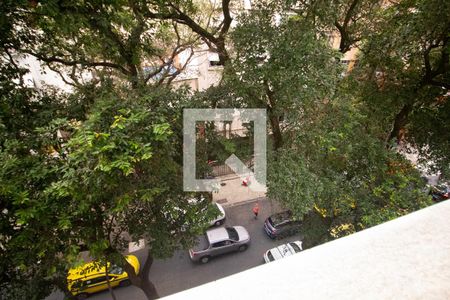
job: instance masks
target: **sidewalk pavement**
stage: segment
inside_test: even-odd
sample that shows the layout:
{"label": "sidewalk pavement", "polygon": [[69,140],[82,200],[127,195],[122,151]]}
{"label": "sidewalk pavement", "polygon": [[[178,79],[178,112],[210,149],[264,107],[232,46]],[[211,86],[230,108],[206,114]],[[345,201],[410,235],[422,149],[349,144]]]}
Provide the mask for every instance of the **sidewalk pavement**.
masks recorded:
{"label": "sidewalk pavement", "polygon": [[219,191],[213,193],[213,201],[218,203],[224,206],[224,207],[233,206],[244,202],[253,201],[257,199],[264,198],[267,196],[264,192],[256,192],[252,190],[247,186],[243,186],[241,178],[234,174],[229,175],[216,177],[220,182],[221,186]]}

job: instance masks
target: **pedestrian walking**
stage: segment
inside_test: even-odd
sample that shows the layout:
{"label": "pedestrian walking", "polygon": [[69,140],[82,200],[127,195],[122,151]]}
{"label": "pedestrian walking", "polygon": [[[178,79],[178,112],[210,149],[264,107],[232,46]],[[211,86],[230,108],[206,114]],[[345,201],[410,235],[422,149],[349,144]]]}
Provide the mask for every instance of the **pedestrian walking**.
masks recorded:
{"label": "pedestrian walking", "polygon": [[258,202],[256,202],[252,210],[254,214],[254,217],[256,220],[259,212],[259,207]]}
{"label": "pedestrian walking", "polygon": [[250,178],[248,175],[242,182],[242,186],[246,186],[246,187],[250,185]]}

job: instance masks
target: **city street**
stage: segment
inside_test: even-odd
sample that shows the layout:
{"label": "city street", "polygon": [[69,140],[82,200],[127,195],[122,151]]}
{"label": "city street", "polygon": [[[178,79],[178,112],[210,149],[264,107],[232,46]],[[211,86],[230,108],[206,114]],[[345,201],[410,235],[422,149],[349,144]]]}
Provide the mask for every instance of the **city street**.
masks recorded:
{"label": "city street", "polygon": [[[263,253],[267,250],[288,241],[300,239],[300,237],[296,236],[280,240],[271,240],[265,233],[263,229],[263,223],[267,216],[279,210],[266,199],[259,200],[260,210],[260,214],[257,220],[253,219],[252,209],[254,202],[250,202],[230,207],[225,208],[227,216],[226,225],[242,225],[249,231],[251,238],[251,245],[244,253],[233,253],[215,258],[205,265],[192,263],[189,258],[188,251],[177,251],[172,258],[165,260],[155,260],[150,273],[150,278],[156,286],[160,296],[162,297],[234,274],[259,265],[263,264]],[[145,299],[144,294],[137,288],[130,286],[131,287],[119,288],[114,290],[117,299]],[[111,299],[109,292],[103,292],[88,298],[98,300]],[[142,265],[146,257],[146,253],[144,249],[134,253],[138,257]]]}

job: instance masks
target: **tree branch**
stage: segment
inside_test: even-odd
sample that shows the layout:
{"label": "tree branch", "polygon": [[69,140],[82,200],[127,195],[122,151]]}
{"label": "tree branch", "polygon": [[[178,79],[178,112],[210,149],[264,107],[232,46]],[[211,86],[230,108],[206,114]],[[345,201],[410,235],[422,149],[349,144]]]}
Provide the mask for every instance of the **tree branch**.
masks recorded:
{"label": "tree branch", "polygon": [[351,20],[353,16],[354,11],[360,0],[353,0],[345,15],[344,20],[342,24],[343,25],[339,24],[338,20],[335,20],[334,24],[335,26],[338,30],[340,34],[341,38],[340,42],[339,51],[342,53],[349,51],[353,43],[359,40],[360,39],[351,39],[348,31],[348,27]]}
{"label": "tree branch", "polygon": [[[164,13],[160,14],[151,12],[147,6],[146,8],[145,15],[152,18],[161,19],[171,19],[176,22],[184,25],[189,27],[190,29],[201,37],[209,47],[212,50],[218,52],[221,64],[225,64],[226,61],[228,61],[229,57],[225,47],[225,37],[230,27],[232,20],[230,12],[229,7],[230,0],[222,0],[222,9],[224,17],[224,20],[220,28],[218,37],[201,26],[195,21],[180,9],[179,7],[172,3],[169,3],[169,7],[173,10],[169,13]],[[215,48],[211,47],[211,43],[215,45]]]}
{"label": "tree branch", "polygon": [[65,84],[75,87],[80,86],[76,84],[78,83],[76,82],[69,82],[65,77],[63,73],[58,69],[49,64],[46,65],[50,68],[49,69],[58,74]]}
{"label": "tree branch", "polygon": [[[6,47],[4,47],[4,51],[7,55],[10,62],[16,70],[20,70],[19,66],[18,66],[14,60],[14,59],[9,51],[10,50]],[[19,76],[20,86],[24,86],[23,76]]]}
{"label": "tree branch", "polygon": [[190,61],[194,54],[194,52],[192,48],[191,51],[190,55],[186,61],[186,62],[181,68],[177,68],[177,71],[172,74],[169,78],[167,82],[167,85],[169,85],[176,77],[178,75],[184,70]]}
{"label": "tree branch", "polygon": [[346,14],[344,21],[344,26],[346,29],[353,15],[353,13],[357,5],[360,0],[353,0],[353,1],[350,6]]}
{"label": "tree branch", "polygon": [[[424,86],[429,85],[443,87],[450,89],[450,83],[446,82],[441,82],[435,79],[438,76],[444,74],[449,71],[449,51],[448,46],[449,38],[446,32],[441,39],[435,43],[431,43],[425,50],[423,54],[425,69],[425,73],[415,90],[416,92]],[[398,143],[402,138],[403,128],[405,127],[408,121],[408,117],[413,108],[413,103],[406,103],[395,117],[393,127],[388,137],[388,142],[394,138],[397,138]],[[429,56],[432,48],[442,47],[439,60],[435,69],[432,67]],[[441,41],[443,42],[441,46]]]}
{"label": "tree branch", "polygon": [[226,35],[230,27],[232,20],[229,7],[230,0],[222,0],[222,9],[224,18],[222,27],[219,34],[219,37],[222,37]]}
{"label": "tree branch", "polygon": [[[133,52],[131,48],[131,43],[128,44],[128,47],[124,44],[120,37],[113,30],[110,23],[107,25],[105,25],[105,22],[99,22],[101,16],[96,15],[98,16],[90,20],[90,24],[96,29],[108,38],[114,43],[115,43],[122,58],[125,60],[128,67],[128,75],[133,77],[133,84],[137,83],[136,82],[138,73],[138,69],[135,64],[133,60]],[[138,24],[137,28],[132,29],[132,34],[136,35],[138,36],[130,36],[130,39],[139,39],[141,33],[143,29]]]}
{"label": "tree branch", "polygon": [[60,63],[67,66],[72,66],[79,65],[91,67],[106,67],[116,69],[120,71],[124,74],[127,75],[131,75],[130,71],[128,70],[124,67],[118,64],[109,62],[90,62],[82,60],[66,60],[62,58],[54,56],[46,56],[30,51],[25,51],[23,52],[29,54],[46,63]]}
{"label": "tree branch", "polygon": [[203,37],[209,40],[214,43],[218,42],[217,41],[217,38],[209,32],[203,28],[191,18],[180,10],[180,9],[172,4],[170,5],[176,10],[177,14],[176,18],[172,19],[177,22],[185,25],[189,27],[193,31]]}
{"label": "tree branch", "polygon": [[[438,82],[435,78],[440,75],[444,74],[450,70],[449,61],[449,46],[448,48],[449,36],[445,34],[442,38],[435,43],[431,43],[425,50],[423,54],[424,63],[425,69],[425,73],[420,83],[420,87],[427,85],[431,85],[444,86],[449,89],[450,83],[442,83]],[[430,55],[431,50],[438,47],[441,47],[441,51],[439,60],[435,69],[431,66]]]}

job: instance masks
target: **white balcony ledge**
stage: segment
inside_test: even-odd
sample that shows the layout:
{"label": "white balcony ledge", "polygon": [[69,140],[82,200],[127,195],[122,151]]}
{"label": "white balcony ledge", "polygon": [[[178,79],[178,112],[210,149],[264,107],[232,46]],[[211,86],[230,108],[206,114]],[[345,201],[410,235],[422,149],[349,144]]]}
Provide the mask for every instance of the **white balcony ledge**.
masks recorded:
{"label": "white balcony ledge", "polygon": [[321,245],[285,259],[261,266],[188,290],[166,297],[165,299],[306,299],[450,299],[450,200],[432,206],[411,214],[340,239]]}

